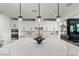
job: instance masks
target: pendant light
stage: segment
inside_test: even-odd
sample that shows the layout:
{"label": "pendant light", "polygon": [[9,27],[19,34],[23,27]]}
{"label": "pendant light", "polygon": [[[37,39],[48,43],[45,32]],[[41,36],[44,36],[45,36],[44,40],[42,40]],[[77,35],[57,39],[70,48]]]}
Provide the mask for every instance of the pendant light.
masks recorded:
{"label": "pendant light", "polygon": [[19,12],[18,21],[22,22],[21,21],[23,20],[23,16],[21,14],[21,3],[19,3]]}
{"label": "pendant light", "polygon": [[39,22],[41,21],[40,10],[40,3],[38,3],[38,15],[36,20]]}
{"label": "pendant light", "polygon": [[56,20],[58,24],[58,39],[60,39],[60,34],[61,36],[60,29],[60,17],[61,17],[59,13],[59,3],[57,3],[57,13]]}
{"label": "pendant light", "polygon": [[57,12],[56,21],[60,21],[60,17],[61,17],[59,14],[59,3],[57,3]]}

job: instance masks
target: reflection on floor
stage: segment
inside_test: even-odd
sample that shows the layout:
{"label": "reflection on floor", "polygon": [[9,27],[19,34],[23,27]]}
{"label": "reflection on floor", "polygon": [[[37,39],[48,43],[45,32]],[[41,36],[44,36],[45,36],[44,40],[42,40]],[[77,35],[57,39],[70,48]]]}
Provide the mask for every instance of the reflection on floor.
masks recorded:
{"label": "reflection on floor", "polygon": [[61,39],[67,42],[79,47],[79,42],[76,42],[69,40],[68,35],[61,35]]}
{"label": "reflection on floor", "polygon": [[62,40],[57,38],[57,36],[48,36],[50,37],[46,37],[46,39],[41,43],[43,44],[39,45],[36,43],[37,42],[33,40],[33,37],[25,37],[18,40],[12,43],[1,48],[0,49],[0,55],[7,55],[18,56],[22,55],[20,56],[55,56],[53,55],[57,56],[58,54],[58,56],[71,55],[78,55],[79,53],[78,54],[79,50],[78,52],[79,48],[79,47],[73,45]]}

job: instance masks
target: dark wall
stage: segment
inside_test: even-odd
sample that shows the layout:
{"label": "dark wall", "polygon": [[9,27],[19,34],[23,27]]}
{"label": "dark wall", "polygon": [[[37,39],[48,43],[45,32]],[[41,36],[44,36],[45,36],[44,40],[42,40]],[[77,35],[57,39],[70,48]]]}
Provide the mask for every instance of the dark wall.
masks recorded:
{"label": "dark wall", "polygon": [[[79,24],[79,19],[71,18],[73,19],[67,19],[67,35],[74,34],[78,34],[77,29],[76,23],[77,24]],[[70,30],[70,25],[73,25],[74,27],[74,32],[71,33]]]}

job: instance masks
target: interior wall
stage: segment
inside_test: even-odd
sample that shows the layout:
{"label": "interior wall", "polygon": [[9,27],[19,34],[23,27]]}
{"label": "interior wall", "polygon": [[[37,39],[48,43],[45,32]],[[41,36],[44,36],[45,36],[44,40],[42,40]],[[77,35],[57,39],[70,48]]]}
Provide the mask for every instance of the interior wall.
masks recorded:
{"label": "interior wall", "polygon": [[[43,21],[39,23],[35,21],[24,21],[20,22],[16,20],[17,21],[13,20],[11,26],[12,29],[19,29],[20,32],[24,30],[23,29],[24,27],[25,31],[36,31],[35,27],[38,27],[40,23],[40,27],[43,27],[43,31],[52,31],[50,32],[54,31],[58,31],[58,25],[56,21]],[[15,28],[14,25],[14,24],[16,24]],[[21,34],[20,33],[20,35],[21,35]]]}
{"label": "interior wall", "polygon": [[[25,21],[21,23],[22,27],[21,30],[22,30],[24,26],[25,28],[25,30],[30,31],[32,27],[33,32],[34,30],[35,32],[35,27],[39,27],[37,26],[43,27],[43,30],[46,31],[53,31],[54,27],[57,31],[57,23],[54,21],[46,21],[38,23],[34,21],[29,22],[31,21]],[[39,26],[39,24],[40,24],[40,25]]]}
{"label": "interior wall", "polygon": [[4,40],[3,41],[3,43],[4,45],[10,42],[11,37],[10,26],[10,18],[7,16],[0,13],[0,41]]}

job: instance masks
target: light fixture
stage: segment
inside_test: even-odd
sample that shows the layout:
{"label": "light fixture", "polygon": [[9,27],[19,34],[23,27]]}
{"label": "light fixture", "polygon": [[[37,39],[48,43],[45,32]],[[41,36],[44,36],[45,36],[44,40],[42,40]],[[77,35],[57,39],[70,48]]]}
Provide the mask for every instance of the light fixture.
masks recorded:
{"label": "light fixture", "polygon": [[41,20],[41,16],[37,16],[37,21],[40,22]]}
{"label": "light fixture", "polygon": [[60,21],[60,18],[56,18],[56,21]]}
{"label": "light fixture", "polygon": [[40,22],[42,19],[42,17],[40,15],[40,3],[38,3],[38,15],[36,19],[36,21]]}
{"label": "light fixture", "polygon": [[19,3],[19,12],[18,21],[22,22],[21,21],[23,20],[23,16],[21,14],[21,3]]}
{"label": "light fixture", "polygon": [[57,3],[57,13],[56,20],[58,24],[57,23],[58,27],[58,39],[60,39],[60,34],[61,36],[60,29],[60,18],[61,16],[59,14],[59,3]]}
{"label": "light fixture", "polygon": [[59,14],[59,2],[57,5],[57,12],[56,21],[60,21],[60,17],[61,17]]}
{"label": "light fixture", "polygon": [[18,21],[22,21],[23,19],[23,17],[22,16],[18,16]]}

